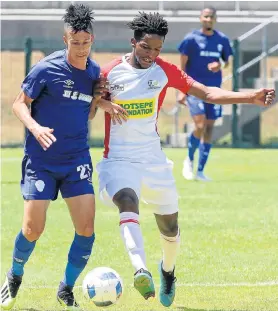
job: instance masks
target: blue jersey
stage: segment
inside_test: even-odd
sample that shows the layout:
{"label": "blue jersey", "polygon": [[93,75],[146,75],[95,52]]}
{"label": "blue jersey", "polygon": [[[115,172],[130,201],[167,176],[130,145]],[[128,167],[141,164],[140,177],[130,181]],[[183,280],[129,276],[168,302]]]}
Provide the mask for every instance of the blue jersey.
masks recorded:
{"label": "blue jersey", "polygon": [[215,73],[209,71],[207,67],[209,63],[217,61],[218,63],[221,58],[224,62],[228,61],[229,56],[232,55],[232,50],[228,38],[222,33],[214,30],[214,34],[210,36],[204,35],[200,30],[196,30],[187,35],[181,43],[178,48],[180,53],[188,56],[188,61],[185,70],[187,74],[197,81],[207,86],[215,86],[220,87],[222,80],[222,75],[221,70]]}
{"label": "blue jersey", "polygon": [[31,115],[40,125],[54,129],[53,135],[57,138],[57,141],[51,145],[45,152],[32,134],[28,131],[25,144],[25,152],[29,157],[45,159],[52,159],[59,160],[74,158],[86,153],[89,149],[87,135],[88,137],[88,120],[93,91],[94,84],[99,77],[100,72],[100,68],[95,62],[88,58],[86,70],[81,70],[76,68],[69,64],[66,58],[66,50],[62,50],[53,53],[43,59],[33,67],[25,79],[22,84],[22,89],[27,96],[34,100],[31,105]]}

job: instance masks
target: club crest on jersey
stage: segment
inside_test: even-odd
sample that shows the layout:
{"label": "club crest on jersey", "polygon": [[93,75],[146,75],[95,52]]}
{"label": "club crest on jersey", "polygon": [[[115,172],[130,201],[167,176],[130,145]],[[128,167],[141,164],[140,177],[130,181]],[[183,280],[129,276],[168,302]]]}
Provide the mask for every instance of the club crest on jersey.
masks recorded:
{"label": "club crest on jersey", "polygon": [[222,44],[218,44],[217,47],[218,51],[221,52],[222,52],[223,46]]}
{"label": "club crest on jersey", "polygon": [[156,89],[160,88],[160,85],[158,81],[156,80],[149,80],[148,83],[149,88],[147,89]]}
{"label": "club crest on jersey", "polygon": [[110,87],[110,92],[113,91],[124,91],[124,84],[111,84]]}

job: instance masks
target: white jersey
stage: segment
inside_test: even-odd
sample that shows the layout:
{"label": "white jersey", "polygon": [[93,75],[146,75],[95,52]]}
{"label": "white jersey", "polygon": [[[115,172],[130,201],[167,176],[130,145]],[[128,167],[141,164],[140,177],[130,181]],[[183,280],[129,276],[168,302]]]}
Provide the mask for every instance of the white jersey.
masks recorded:
{"label": "white jersey", "polygon": [[167,88],[172,87],[177,89],[186,94],[194,81],[194,80],[174,65],[159,58],[147,69],[137,69],[131,66],[126,60],[126,56],[113,61],[103,68],[102,72],[109,82],[111,101],[120,105],[125,108],[129,115],[128,121],[119,126],[119,124],[113,125],[109,113],[105,114],[105,145],[104,158],[111,159],[127,160],[134,162],[153,162],[161,153],[160,137],[157,131],[157,120],[159,112],[166,94]]}

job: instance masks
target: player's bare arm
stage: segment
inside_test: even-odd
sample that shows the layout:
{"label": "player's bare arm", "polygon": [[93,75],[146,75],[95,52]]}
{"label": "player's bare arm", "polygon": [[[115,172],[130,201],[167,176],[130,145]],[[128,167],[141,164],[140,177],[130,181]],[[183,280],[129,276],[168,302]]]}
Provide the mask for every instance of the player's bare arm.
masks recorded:
{"label": "player's bare arm", "polygon": [[[186,65],[188,61],[188,55],[182,54],[180,56],[180,66],[181,70],[185,71]],[[180,92],[178,94],[177,101],[181,104],[185,105],[185,103],[186,95],[184,93]]]}
{"label": "player's bare arm", "polygon": [[44,150],[46,151],[56,140],[55,136],[52,134],[54,130],[47,127],[43,127],[38,124],[32,117],[29,108],[34,99],[29,98],[22,90],[16,98],[13,104],[13,112],[17,117],[29,130],[34,136]]}
{"label": "player's bare arm", "polygon": [[103,75],[102,73],[101,73],[99,78],[94,85],[93,95],[93,99],[90,107],[89,118],[89,120],[92,120],[95,116],[98,108],[97,105],[98,100],[99,100],[109,91],[108,88],[108,84],[107,80]]}
{"label": "player's bare arm", "polygon": [[264,107],[273,104],[275,97],[275,89],[269,89],[263,88],[249,92],[234,92],[221,89],[217,87],[207,87],[204,85],[195,81],[188,92],[188,94],[192,95],[199,98],[208,103],[219,104],[221,105],[228,104],[242,103],[258,105]]}

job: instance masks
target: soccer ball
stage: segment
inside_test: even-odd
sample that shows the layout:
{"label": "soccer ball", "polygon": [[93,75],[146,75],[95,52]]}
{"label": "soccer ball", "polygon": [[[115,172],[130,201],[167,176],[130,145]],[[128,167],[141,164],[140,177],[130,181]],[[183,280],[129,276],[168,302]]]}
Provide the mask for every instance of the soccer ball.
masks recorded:
{"label": "soccer ball", "polygon": [[84,278],[82,286],[84,295],[98,307],[106,307],[116,303],[122,295],[123,291],[123,283],[118,273],[112,269],[107,267],[98,267],[89,272]]}

